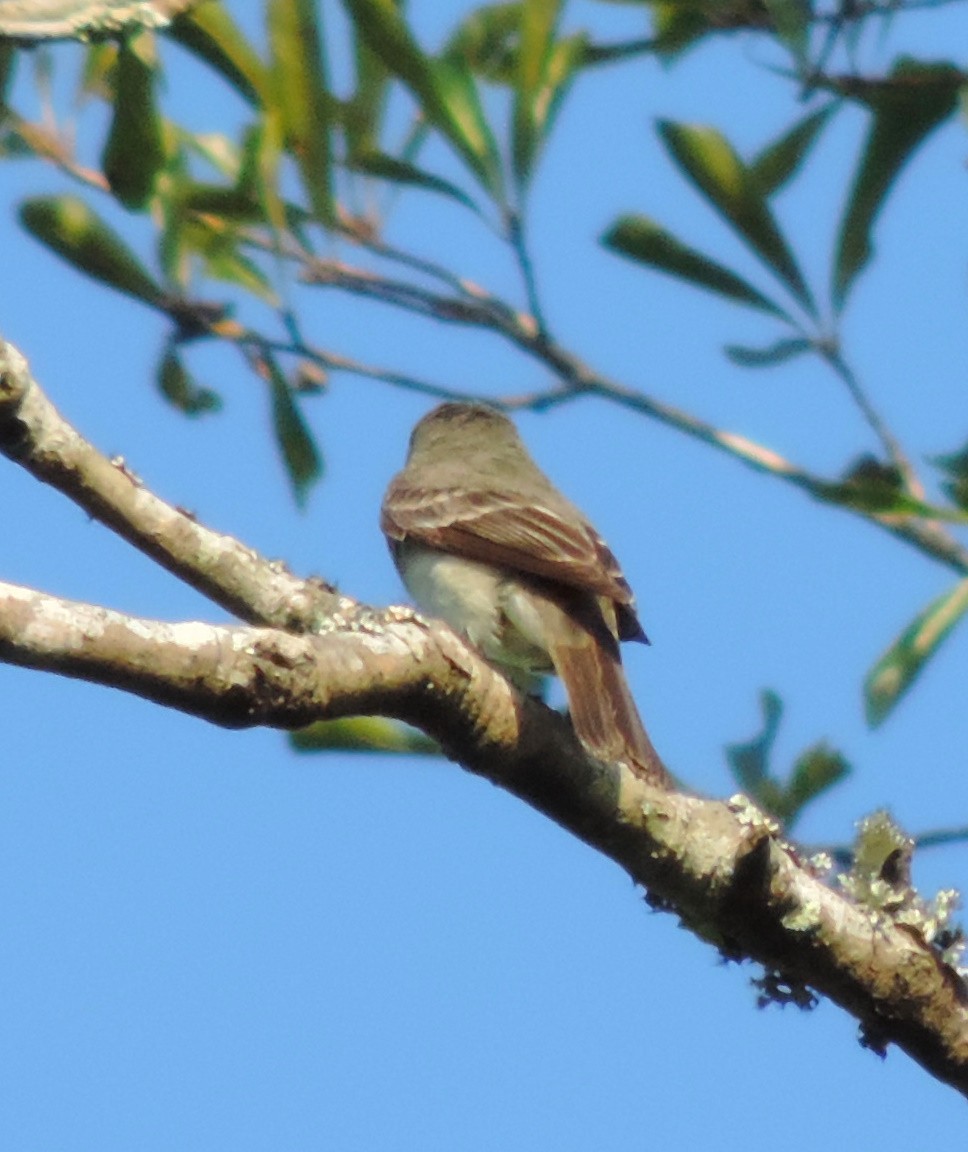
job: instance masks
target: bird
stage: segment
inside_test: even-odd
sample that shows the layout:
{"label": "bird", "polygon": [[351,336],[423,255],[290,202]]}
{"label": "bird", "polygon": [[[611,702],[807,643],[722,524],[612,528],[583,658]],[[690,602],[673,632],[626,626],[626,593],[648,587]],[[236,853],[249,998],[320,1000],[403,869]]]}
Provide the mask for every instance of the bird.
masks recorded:
{"label": "bird", "polygon": [[401,579],[420,610],[443,619],[520,688],[531,691],[539,679],[554,672],[564,685],[574,730],[589,754],[608,763],[622,761],[653,780],[665,775],[631,694],[622,665],[619,641],[649,642],[637,615],[634,595],[612,551],[580,510],[563,495],[533,461],[512,420],[490,404],[451,401],[435,407],[414,426],[404,468],[389,481],[379,520]]}

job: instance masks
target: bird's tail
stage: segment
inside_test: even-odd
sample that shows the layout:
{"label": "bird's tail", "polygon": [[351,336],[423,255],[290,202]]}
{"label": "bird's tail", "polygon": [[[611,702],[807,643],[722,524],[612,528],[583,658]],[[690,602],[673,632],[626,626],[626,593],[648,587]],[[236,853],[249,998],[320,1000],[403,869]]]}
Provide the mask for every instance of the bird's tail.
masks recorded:
{"label": "bird's tail", "polygon": [[556,670],[566,689],[573,726],[582,743],[593,756],[607,762],[623,761],[653,783],[668,786],[670,782],[668,774],[650,740],[631,694],[617,651],[609,651],[587,633],[583,642],[556,643],[550,652]]}
{"label": "bird's tail", "polygon": [[673,788],[673,780],[651,743],[634,702],[622,667],[614,603],[579,590],[557,587],[536,579],[518,595],[507,595],[502,606],[508,620],[534,651],[544,653],[566,689],[572,723],[577,735],[590,754],[606,763],[625,762],[639,775],[662,788]]}

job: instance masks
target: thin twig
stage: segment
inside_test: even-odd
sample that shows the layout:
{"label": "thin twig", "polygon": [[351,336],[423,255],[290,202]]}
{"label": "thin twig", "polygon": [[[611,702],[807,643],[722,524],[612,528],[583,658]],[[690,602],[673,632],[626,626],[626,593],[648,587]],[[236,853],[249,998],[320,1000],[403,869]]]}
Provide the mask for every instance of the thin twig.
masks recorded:
{"label": "thin twig", "polygon": [[446,296],[404,280],[394,279],[338,261],[313,258],[305,261],[302,276],[305,283],[334,287],[352,294],[376,300],[436,320],[494,329],[506,335],[534,341],[537,329],[532,317],[515,311],[502,301],[484,292],[476,296]]}
{"label": "thin twig", "polygon": [[[830,28],[834,37],[844,25],[858,23],[871,17],[887,17],[914,11],[929,10],[964,2],[964,0],[910,0],[906,3],[897,3],[892,0],[856,0],[849,6],[838,4],[836,11],[814,11],[807,16],[807,25]],[[719,32],[776,32],[776,23],[766,6],[723,5],[720,13],[714,5],[708,5],[701,13],[708,21],[709,27]],[[585,47],[583,62],[590,65],[602,65],[640,55],[645,55],[668,50],[668,45],[659,37],[638,37],[610,43],[590,43]]]}
{"label": "thin twig", "polygon": [[355,242],[378,257],[390,261],[437,280],[461,295],[476,300],[487,297],[486,291],[467,279],[458,275],[442,265],[396,247],[377,237],[362,237],[353,235]]}
{"label": "thin twig", "polygon": [[511,212],[508,219],[509,240],[521,274],[529,307],[539,336],[546,337],[548,330],[538,293],[534,267],[526,240],[524,219],[519,212]]}
{"label": "thin twig", "polygon": [[437,399],[446,400],[468,399],[466,395],[459,390],[436,384],[430,381],[364,362],[335,353],[325,351],[307,343],[274,339],[263,335],[252,329],[241,329],[225,337],[247,354],[249,350],[286,354],[310,361],[327,371],[340,372],[385,383]]}
{"label": "thin twig", "polygon": [[[403,281],[392,280],[336,262],[311,261],[308,279],[386,303],[440,321],[486,328],[509,341],[550,371],[560,382],[560,387],[532,394],[527,400],[513,394],[503,400],[507,407],[547,407],[568,401],[581,394],[594,394],[650,417],[729,454],[758,471],[770,473],[830,504],[832,482],[789,462],[777,452],[739,434],[727,432],[672,405],[666,404],[600,375],[538,327],[532,315],[516,311],[490,294],[476,301],[441,296]],[[957,543],[939,522],[839,505],[949,566],[960,574],[968,573],[968,550]],[[428,395],[465,396],[466,391],[432,386],[418,380],[417,388]],[[391,372],[375,369],[372,378],[389,379]],[[877,425],[877,415],[868,404],[865,410]],[[862,392],[853,392],[855,398],[864,399]]]}
{"label": "thin twig", "polygon": [[191,513],[167,503],[146,489],[122,458],[108,459],[66,422],[31,375],[25,358],[11,345],[0,341],[0,451],[40,480],[58,490],[93,517],[190,586],[243,620],[297,630],[308,630],[341,605],[340,598],[320,581],[297,579],[279,563],[269,562],[234,539],[200,525]]}
{"label": "thin twig", "polygon": [[[545,368],[559,381],[559,385],[524,396],[511,394],[499,400],[509,409],[550,407],[590,393],[640,413],[725,452],[758,471],[771,474],[830,504],[835,484],[796,465],[773,450],[739,434],[725,431],[691,414],[600,375],[540,328],[532,314],[516,310],[483,289],[477,297],[443,295],[401,279],[393,279],[337,261],[325,261],[302,254],[304,280],[379,301],[431,319],[486,329],[507,340]],[[841,503],[843,507],[962,574],[968,573],[968,552],[936,521],[873,511]],[[445,386],[301,345],[264,345],[278,350],[311,357],[325,367],[399,385],[422,394],[442,398],[480,398],[467,390]],[[831,363],[851,391],[851,395],[883,443],[891,445],[891,459],[903,461],[910,484],[913,470],[844,363],[832,358]],[[265,339],[246,332],[244,339]]]}
{"label": "thin twig", "polygon": [[80,164],[71,154],[69,146],[55,128],[28,121],[11,109],[5,108],[4,113],[11,131],[18,135],[37,157],[49,161],[64,174],[84,185],[102,192],[109,191],[108,181],[102,172]]}
{"label": "thin twig", "polygon": [[851,398],[867,423],[879,440],[903,479],[907,490],[921,499],[924,495],[924,488],[910,460],[899,442],[869,399],[853,371],[844,359],[840,351],[823,345],[816,345],[823,358],[844,384]]}

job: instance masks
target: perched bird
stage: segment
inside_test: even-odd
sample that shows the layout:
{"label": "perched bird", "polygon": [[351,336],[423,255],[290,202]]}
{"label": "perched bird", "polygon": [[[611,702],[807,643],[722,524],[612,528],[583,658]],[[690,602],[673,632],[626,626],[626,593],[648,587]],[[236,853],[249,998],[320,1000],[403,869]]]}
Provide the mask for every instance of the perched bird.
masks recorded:
{"label": "perched bird", "polygon": [[625,761],[657,779],[664,774],[634,704],[621,664],[619,640],[648,641],[637,617],[633,595],[612,552],[578,509],[560,493],[533,461],[510,418],[483,404],[444,403],[422,418],[413,430],[405,467],[390,483],[382,505],[381,525],[404,583],[418,606],[461,632],[493,663],[525,689],[538,677],[554,671],[565,685],[573,727],[588,751],[603,761]]}

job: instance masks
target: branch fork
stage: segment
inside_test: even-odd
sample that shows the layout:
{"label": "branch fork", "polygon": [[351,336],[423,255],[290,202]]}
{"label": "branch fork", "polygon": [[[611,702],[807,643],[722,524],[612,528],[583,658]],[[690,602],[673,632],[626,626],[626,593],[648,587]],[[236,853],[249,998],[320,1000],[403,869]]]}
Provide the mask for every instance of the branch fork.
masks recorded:
{"label": "branch fork", "polygon": [[960,975],[921,931],[828,885],[821,871],[782,840],[776,826],[743,797],[724,803],[678,792],[664,779],[645,779],[625,765],[599,763],[583,752],[566,719],[515,689],[445,625],[402,608],[374,609],[340,595],[320,579],[303,580],[149,492],[124,464],[105,458],[64,420],[43,393],[18,350],[0,340],[0,451],[242,621],[235,625],[146,620],[0,583],[0,661],[109,685],[224,726],[294,728],[325,718],[380,714],[416,725],[437,740],[451,758],[525,801],[613,860],[646,890],[653,906],[674,911],[687,926],[730,958],[756,960],[768,970],[762,987],[806,1004],[812,992],[829,997],[853,1015],[875,1047],[895,1043],[937,1077],[968,1097],[968,996]]}

